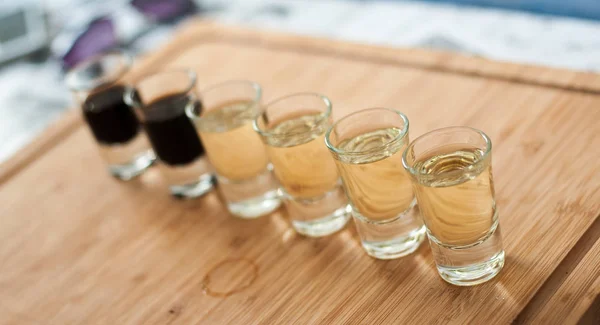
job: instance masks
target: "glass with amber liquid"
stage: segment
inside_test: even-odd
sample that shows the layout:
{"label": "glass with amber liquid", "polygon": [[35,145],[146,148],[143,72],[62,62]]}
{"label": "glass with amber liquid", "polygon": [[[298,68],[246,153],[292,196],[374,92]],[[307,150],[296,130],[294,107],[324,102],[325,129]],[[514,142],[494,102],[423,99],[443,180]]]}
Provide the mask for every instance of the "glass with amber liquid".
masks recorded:
{"label": "glass with amber liquid", "polygon": [[343,191],[335,164],[324,143],[324,134],[331,124],[331,101],[323,95],[309,93],[292,94],[276,100],[265,106],[263,113],[254,121],[254,127],[265,143],[269,157],[273,165],[275,174],[281,183],[284,200],[293,228],[301,234],[313,237],[326,236],[343,228],[350,218],[348,201]]}
{"label": "glass with amber liquid", "polygon": [[333,125],[326,135],[326,143],[335,160],[342,179],[344,188],[350,200],[354,219],[363,247],[368,254],[379,259],[393,259],[412,253],[418,248],[425,236],[425,230],[418,211],[410,177],[402,166],[402,152],[407,147],[409,139],[409,122],[405,115],[397,111],[384,108],[373,108],[359,111],[345,117]]}
{"label": "glass with amber liquid", "polygon": [[272,168],[268,159],[265,147],[258,134],[254,132],[252,125],[253,121],[260,112],[260,104],[262,92],[259,85],[250,81],[230,81],[211,86],[199,92],[203,106],[201,111],[195,108],[188,109],[188,114],[194,122],[204,145],[207,155],[215,170],[219,189],[231,214],[243,218],[256,218],[272,212],[280,206],[280,200],[278,192],[279,185],[272,172]]}
{"label": "glass with amber liquid", "polygon": [[475,285],[486,281],[497,275],[503,267],[505,259],[495,199],[491,159],[491,141],[486,134],[478,130],[466,127],[450,127],[430,132],[416,139],[406,150],[403,157],[403,164],[412,177],[417,198],[428,232],[430,243],[439,273],[443,279],[452,284],[463,286]]}

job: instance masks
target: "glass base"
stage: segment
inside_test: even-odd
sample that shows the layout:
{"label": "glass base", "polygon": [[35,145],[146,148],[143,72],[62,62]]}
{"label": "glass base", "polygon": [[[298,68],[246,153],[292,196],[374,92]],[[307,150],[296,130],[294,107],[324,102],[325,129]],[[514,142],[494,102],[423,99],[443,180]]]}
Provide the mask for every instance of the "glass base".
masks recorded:
{"label": "glass base", "polygon": [[228,210],[234,216],[245,219],[254,219],[268,214],[278,209],[281,204],[281,197],[279,193],[279,184],[272,172],[272,167],[269,165],[259,174],[251,178],[242,180],[230,180],[222,176],[217,174],[217,181],[220,192]]}
{"label": "glass base", "polygon": [[436,262],[437,268],[440,275],[444,280],[452,284],[460,286],[470,286],[479,284],[488,281],[498,274],[504,264],[505,255],[502,244],[501,230],[497,215],[493,218],[496,220],[489,231],[487,235],[477,242],[469,245],[455,246],[444,245],[430,233],[428,235],[433,256]]}
{"label": "glass base", "polygon": [[425,237],[426,229],[421,219],[416,199],[413,200],[407,209],[395,217],[390,219],[378,221],[369,219],[356,210],[352,211],[356,227],[361,239],[362,245],[368,255],[378,259],[393,259],[405,256],[416,251],[423,241]]}
{"label": "glass base", "polygon": [[201,176],[197,182],[190,183],[182,185],[173,185],[169,187],[169,189],[172,195],[178,198],[185,199],[197,198],[209,192],[214,186],[214,176],[211,174],[206,174]]}
{"label": "glass base", "polygon": [[227,202],[227,208],[231,214],[237,217],[245,219],[254,219],[268,214],[274,211],[280,207],[281,203],[280,197],[277,190],[271,190],[262,195],[241,201],[235,202]]}
{"label": "glass base", "polygon": [[296,198],[291,195],[282,189],[282,194],[288,215],[292,225],[298,233],[311,237],[322,237],[333,233],[343,228],[350,218],[351,208],[348,203],[348,199],[339,183],[331,190],[317,197],[309,198]]}
{"label": "glass base", "polygon": [[111,175],[120,180],[126,181],[130,180],[134,178],[142,173],[155,162],[155,156],[152,151],[148,151],[145,153],[137,156],[130,162],[126,164],[113,164],[108,166],[109,171]]}
{"label": "glass base", "polygon": [[484,263],[471,265],[463,267],[449,267],[437,266],[438,272],[443,279],[451,284],[459,286],[471,286],[483,283],[495,277],[500,272],[504,265],[505,259],[505,253],[503,250]]}
{"label": "glass base", "polygon": [[339,208],[329,215],[323,218],[307,221],[292,220],[292,225],[297,232],[303,235],[311,237],[320,237],[332,234],[344,228],[351,216],[351,208],[348,204],[347,206]]}
{"label": "glass base", "polygon": [[418,228],[405,235],[397,237],[391,240],[374,242],[362,241],[362,245],[368,255],[378,259],[393,259],[402,257],[410,254],[417,250],[425,238],[426,229],[424,225]]}

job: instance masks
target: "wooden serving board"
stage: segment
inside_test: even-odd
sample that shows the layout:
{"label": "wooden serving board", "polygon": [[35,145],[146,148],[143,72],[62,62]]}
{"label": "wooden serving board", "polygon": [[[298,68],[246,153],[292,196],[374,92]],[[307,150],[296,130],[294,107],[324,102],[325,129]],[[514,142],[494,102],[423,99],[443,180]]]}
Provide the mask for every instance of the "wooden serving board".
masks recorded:
{"label": "wooden serving board", "polygon": [[[484,130],[493,140],[493,162],[499,210],[507,259],[505,268],[496,279],[477,287],[461,288],[444,283],[437,274],[428,244],[409,257],[388,261],[375,260],[363,253],[352,225],[337,234],[321,239],[302,238],[291,230],[284,211],[250,222],[229,216],[215,193],[187,202],[169,197],[157,171],[153,169],[134,182],[121,183],[106,175],[91,136],[76,112],[71,112],[23,151],[2,166],[0,177],[0,324],[292,324],[347,323],[351,324],[436,323],[477,324],[594,322],[600,312],[600,75],[497,62],[453,54],[412,49],[392,49],[239,29],[194,21],[183,28],[169,45],[141,61],[130,78],[161,68],[190,67],[197,71],[201,86],[229,79],[253,79],[264,86],[266,100],[297,91],[318,91],[332,98],[335,119],[358,109],[381,106],[399,109],[410,117],[412,139],[428,130],[453,125],[467,125]],[[227,296],[205,294],[207,275],[211,270],[209,289],[215,291],[243,289]]]}

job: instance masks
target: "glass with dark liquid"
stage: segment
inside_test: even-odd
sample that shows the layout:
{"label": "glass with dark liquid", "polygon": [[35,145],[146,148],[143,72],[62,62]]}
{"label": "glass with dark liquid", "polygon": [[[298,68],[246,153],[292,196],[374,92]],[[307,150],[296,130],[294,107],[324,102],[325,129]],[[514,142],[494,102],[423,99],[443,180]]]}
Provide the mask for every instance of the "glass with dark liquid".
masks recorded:
{"label": "glass with dark liquid", "polygon": [[124,101],[124,95],[126,87],[122,79],[129,69],[131,64],[131,58],[123,53],[115,52],[93,58],[78,65],[67,73],[66,82],[81,107],[84,118],[100,148],[100,153],[108,165],[109,172],[114,176],[123,180],[128,180],[140,174],[154,162],[154,155],[141,129],[141,125],[133,110]]}
{"label": "glass with dark liquid", "polygon": [[196,76],[193,71],[185,70],[173,70],[160,72],[143,77],[132,87],[127,88],[125,99],[128,104],[135,108],[142,123],[159,162],[158,166],[167,182],[171,193],[176,197],[189,198],[201,196],[212,189],[214,183],[210,165],[204,155],[205,151],[194,125],[186,113],[186,109],[202,110],[202,104],[194,94]]}

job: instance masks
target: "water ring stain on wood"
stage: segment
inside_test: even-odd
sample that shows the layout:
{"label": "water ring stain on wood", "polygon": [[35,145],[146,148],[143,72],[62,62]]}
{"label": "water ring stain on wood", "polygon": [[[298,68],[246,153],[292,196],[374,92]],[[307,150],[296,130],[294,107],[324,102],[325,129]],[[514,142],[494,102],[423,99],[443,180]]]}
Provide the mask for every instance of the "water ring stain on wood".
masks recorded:
{"label": "water ring stain on wood", "polygon": [[[259,269],[256,263],[249,259],[243,258],[237,258],[233,259],[227,259],[213,266],[205,276],[201,282],[202,291],[207,295],[215,297],[226,297],[244,290],[251,286],[258,277]],[[243,279],[235,282],[236,278],[226,279],[228,277],[227,273],[234,274],[234,271],[238,271],[242,269],[244,274],[242,275]],[[229,285],[234,282],[234,285],[228,288],[218,288],[215,280],[226,280]],[[239,275],[235,277],[240,277]]]}

